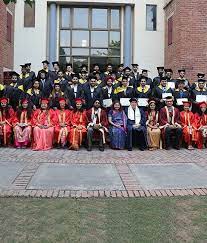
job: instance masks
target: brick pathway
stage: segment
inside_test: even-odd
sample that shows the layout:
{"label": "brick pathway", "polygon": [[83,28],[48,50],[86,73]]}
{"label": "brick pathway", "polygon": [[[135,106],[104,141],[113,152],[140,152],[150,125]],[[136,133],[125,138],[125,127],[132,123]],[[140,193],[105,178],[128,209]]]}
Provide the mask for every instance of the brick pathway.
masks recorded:
{"label": "brick pathway", "polygon": [[[152,190],[147,190],[143,188],[136,179],[130,168],[130,164],[160,164],[193,163],[199,166],[202,170],[207,171],[207,160],[206,158],[207,150],[198,150],[190,151],[183,149],[179,151],[172,150],[168,151],[162,150],[152,152],[148,151],[140,152],[142,151],[135,150],[131,152],[125,151],[115,151],[110,149],[106,149],[105,152],[99,152],[96,148],[91,152],[87,152],[84,148],[79,151],[58,150],[54,150],[42,152],[36,152],[29,150],[20,150],[9,148],[2,148],[0,151],[0,164],[8,163],[21,163],[25,166],[12,182],[8,189],[0,189],[0,197],[29,197],[58,198],[69,197],[75,198],[108,197],[151,197],[170,196],[203,195],[207,195],[207,187],[203,188]],[[39,167],[43,163],[75,164],[113,164],[115,167],[120,177],[123,184],[123,190],[96,190],[82,191],[55,189],[40,190],[32,189],[27,189],[27,187]]]}

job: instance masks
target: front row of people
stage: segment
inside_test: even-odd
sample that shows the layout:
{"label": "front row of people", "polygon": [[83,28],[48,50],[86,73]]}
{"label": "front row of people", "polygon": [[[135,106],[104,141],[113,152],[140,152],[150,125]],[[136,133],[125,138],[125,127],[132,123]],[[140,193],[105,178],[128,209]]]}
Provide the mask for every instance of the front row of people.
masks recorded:
{"label": "front row of people", "polygon": [[59,109],[55,110],[49,108],[49,100],[44,98],[41,101],[40,109],[32,111],[29,100],[25,99],[21,100],[20,106],[16,113],[13,110],[9,105],[9,100],[6,98],[1,98],[0,103],[0,140],[2,146],[9,146],[13,143],[16,148],[25,148],[31,146],[33,150],[48,150],[55,146],[58,148],[66,148],[78,150],[84,142],[87,147],[88,151],[92,151],[92,144],[96,141],[98,142],[100,151],[104,151],[104,146],[110,137],[110,145],[112,149],[122,149],[127,148],[130,152],[136,145],[141,151],[146,149],[153,150],[163,148],[168,150],[171,146],[178,150],[183,143],[190,151],[196,147],[201,149],[206,147],[207,127],[207,104],[204,102],[200,103],[200,112],[195,114],[190,111],[191,106],[191,102],[183,102],[184,110],[181,112],[173,106],[173,97],[167,97],[165,106],[158,112],[156,108],[156,102],[153,98],[149,100],[148,111],[146,112],[139,108],[137,98],[130,98],[130,106],[124,110],[118,100],[113,102],[111,110],[107,112],[102,106],[100,100],[96,99],[93,103],[93,107],[87,111],[83,109],[83,102],[80,98],[75,100],[76,105],[74,110],[70,110],[66,109],[66,101],[63,97],[59,99]]}

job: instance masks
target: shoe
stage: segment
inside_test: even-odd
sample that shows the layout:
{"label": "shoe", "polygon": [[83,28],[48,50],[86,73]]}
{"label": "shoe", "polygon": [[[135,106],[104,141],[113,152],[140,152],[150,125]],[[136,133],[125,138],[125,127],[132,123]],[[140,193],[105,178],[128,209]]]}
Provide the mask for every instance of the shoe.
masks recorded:
{"label": "shoe", "polygon": [[100,146],[102,147],[99,147],[99,149],[102,153],[104,151],[104,147]]}
{"label": "shoe", "polygon": [[170,150],[170,147],[165,147],[165,150]]}
{"label": "shoe", "polygon": [[128,148],[128,151],[132,151],[132,148]]}
{"label": "shoe", "polygon": [[89,151],[92,151],[92,149],[93,148],[89,147],[88,146],[87,151],[91,152]]}
{"label": "shoe", "polygon": [[140,151],[144,151],[145,149],[146,148],[142,147],[141,146]]}
{"label": "shoe", "polygon": [[176,150],[180,150],[180,147],[178,146],[175,147]]}

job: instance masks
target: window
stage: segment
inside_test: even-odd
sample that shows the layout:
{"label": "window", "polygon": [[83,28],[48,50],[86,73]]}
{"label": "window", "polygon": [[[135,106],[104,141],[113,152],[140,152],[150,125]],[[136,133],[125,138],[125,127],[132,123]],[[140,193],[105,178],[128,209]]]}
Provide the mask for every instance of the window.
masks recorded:
{"label": "window", "polygon": [[35,3],[33,0],[32,5],[32,6],[26,3],[24,3],[24,27],[35,27]]}
{"label": "window", "polygon": [[156,31],[157,29],[157,5],[146,5],[146,30],[149,31]]}
{"label": "window", "polygon": [[7,11],[7,41],[12,42],[12,14],[11,13]]}
{"label": "window", "polygon": [[87,64],[89,69],[95,63],[99,63],[101,69],[109,62],[115,65],[120,64],[121,49],[121,14],[119,8],[94,7],[74,7],[60,6],[60,12],[59,53],[59,59],[62,69],[65,65],[69,61],[73,64],[75,72],[77,72],[82,64]]}
{"label": "window", "polygon": [[173,41],[173,17],[171,16],[168,20],[168,45],[171,45]]}

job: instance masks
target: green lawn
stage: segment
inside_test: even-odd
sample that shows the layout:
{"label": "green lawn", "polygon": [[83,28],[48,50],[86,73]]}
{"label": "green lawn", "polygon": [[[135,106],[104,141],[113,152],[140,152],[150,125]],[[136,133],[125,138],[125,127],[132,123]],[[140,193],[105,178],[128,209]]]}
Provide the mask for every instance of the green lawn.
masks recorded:
{"label": "green lawn", "polygon": [[111,242],[189,242],[207,242],[207,197],[190,197],[178,198],[149,198],[127,199],[81,199],[77,200],[73,199],[24,199],[0,198],[0,242],[40,242],[44,243],[49,242]]}

